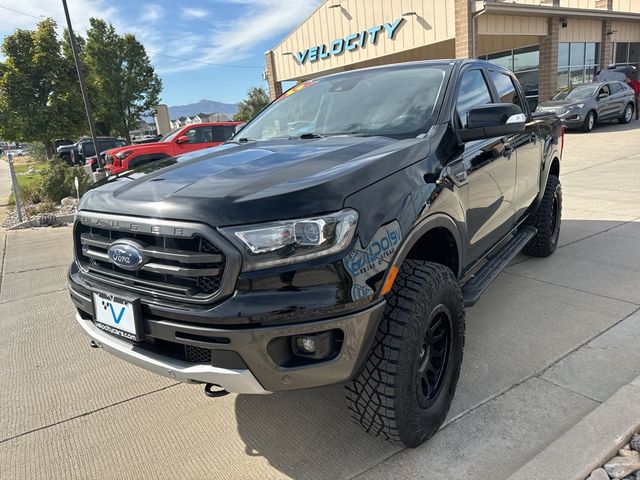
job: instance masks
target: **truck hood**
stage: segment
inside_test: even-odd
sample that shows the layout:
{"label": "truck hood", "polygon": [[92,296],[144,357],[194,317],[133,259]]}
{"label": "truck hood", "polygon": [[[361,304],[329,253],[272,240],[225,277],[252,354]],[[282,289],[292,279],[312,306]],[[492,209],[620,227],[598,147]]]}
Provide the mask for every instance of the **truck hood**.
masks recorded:
{"label": "truck hood", "polygon": [[111,178],[91,190],[83,197],[79,209],[118,214],[203,222],[215,226],[225,226],[301,217],[340,210],[347,196],[427,156],[430,150],[430,137],[416,139],[398,140],[385,137],[333,137],[313,140],[285,140],[249,143],[244,145],[228,144],[156,162],[142,169]]}
{"label": "truck hood", "polygon": [[143,144],[137,145],[126,145],[122,147],[113,148],[106,151],[106,153],[113,155],[126,151],[141,152],[149,150],[157,151],[158,147],[163,148],[167,145],[158,142],[154,142],[152,143]]}

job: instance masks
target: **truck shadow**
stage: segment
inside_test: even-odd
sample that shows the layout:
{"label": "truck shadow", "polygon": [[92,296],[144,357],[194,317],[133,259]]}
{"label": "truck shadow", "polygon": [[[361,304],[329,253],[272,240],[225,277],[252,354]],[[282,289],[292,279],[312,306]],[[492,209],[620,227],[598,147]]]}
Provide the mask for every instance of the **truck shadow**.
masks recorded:
{"label": "truck shadow", "polygon": [[238,432],[246,447],[246,455],[264,457],[274,468],[295,479],[332,479],[349,478],[372,466],[397,451],[398,447],[367,435],[351,418],[347,409],[343,385],[308,390],[285,392],[257,396],[247,395],[237,395],[235,404]]}

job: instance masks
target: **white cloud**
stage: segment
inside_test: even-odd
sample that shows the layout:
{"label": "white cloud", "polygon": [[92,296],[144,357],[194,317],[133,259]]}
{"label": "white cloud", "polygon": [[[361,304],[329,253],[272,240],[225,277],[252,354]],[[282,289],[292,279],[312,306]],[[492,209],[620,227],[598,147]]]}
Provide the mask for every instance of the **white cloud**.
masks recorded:
{"label": "white cloud", "polygon": [[208,16],[209,12],[206,10],[199,8],[182,8],[181,10],[183,17],[188,18],[203,18]]}
{"label": "white cloud", "polygon": [[[66,25],[62,4],[60,0],[22,0],[13,8],[37,18],[2,9],[0,15],[0,38],[10,34],[17,28],[28,29],[34,29],[39,17],[43,19],[49,17],[54,18],[61,28]],[[70,15],[76,33],[84,33],[89,26],[89,18],[94,17],[108,20],[116,17],[117,9],[110,5],[111,2],[100,0],[68,0],[68,4]]]}
{"label": "white cloud", "polygon": [[[198,61],[203,62],[221,64],[233,63],[246,58],[255,52],[256,46],[266,40],[283,36],[296,27],[320,4],[323,0],[308,0],[304,2],[297,0],[227,0],[227,3],[235,4],[236,17],[231,20],[211,26],[208,34],[199,36],[200,45],[194,46],[198,52]],[[172,62],[171,65],[164,66],[160,69],[162,73],[174,73],[199,69],[207,66],[201,63],[191,62]]]}
{"label": "white cloud", "polygon": [[[180,11],[185,16],[185,21],[200,19],[197,30],[189,26],[183,27],[167,25],[168,11],[157,4],[141,4],[138,15],[125,14],[124,7],[118,7],[118,3],[110,0],[68,0],[70,12],[76,33],[84,35],[89,25],[89,18],[96,17],[112,23],[120,34],[128,32],[134,34],[147,50],[158,73],[166,74],[191,71],[207,67],[206,63],[223,64],[240,64],[255,53],[260,44],[270,39],[275,43],[305,19],[323,0],[225,0],[230,17],[222,23],[218,18],[214,21],[209,14],[213,12],[213,8],[194,8],[184,7]],[[34,29],[39,17],[53,17],[60,26],[60,33],[65,25],[64,14],[60,0],[22,0],[16,9],[38,18],[34,18],[5,10],[0,10],[0,38],[11,33],[17,28]],[[161,55],[186,58],[186,60],[168,58]]]}
{"label": "white cloud", "polygon": [[153,23],[157,23],[161,18],[163,18],[165,13],[163,8],[157,4],[147,4],[142,7],[143,11],[140,18],[143,22]]}

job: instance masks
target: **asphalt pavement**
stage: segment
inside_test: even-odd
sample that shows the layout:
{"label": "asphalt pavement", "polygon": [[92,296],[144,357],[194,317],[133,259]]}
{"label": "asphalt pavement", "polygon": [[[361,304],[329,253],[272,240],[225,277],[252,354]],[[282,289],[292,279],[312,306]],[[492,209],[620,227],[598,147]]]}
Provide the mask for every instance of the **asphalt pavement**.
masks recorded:
{"label": "asphalt pavement", "polygon": [[436,437],[417,449],[405,450],[368,436],[349,420],[341,386],[261,396],[233,395],[214,400],[203,396],[202,387],[178,384],[146,372],[89,347],[88,340],[74,323],[72,306],[66,291],[65,274],[71,258],[71,232],[68,227],[0,233],[0,332],[0,474],[0,478],[195,478],[307,478],[311,479],[372,478],[502,479],[509,476],[640,373],[640,168],[640,121],[626,126],[605,124],[590,134],[568,133],[561,177],[565,194],[560,249],[549,259],[518,257],[490,288],[476,306],[467,311],[467,343],[460,382],[448,420]]}

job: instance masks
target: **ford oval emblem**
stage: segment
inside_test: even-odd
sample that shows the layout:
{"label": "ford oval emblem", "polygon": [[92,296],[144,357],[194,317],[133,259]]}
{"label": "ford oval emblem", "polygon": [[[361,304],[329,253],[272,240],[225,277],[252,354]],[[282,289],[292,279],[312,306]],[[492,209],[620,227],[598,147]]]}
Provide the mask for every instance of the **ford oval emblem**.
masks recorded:
{"label": "ford oval emblem", "polygon": [[115,242],[108,248],[108,256],[112,264],[126,270],[136,270],[140,268],[144,262],[144,256],[141,250],[142,247],[126,242]]}

